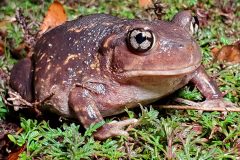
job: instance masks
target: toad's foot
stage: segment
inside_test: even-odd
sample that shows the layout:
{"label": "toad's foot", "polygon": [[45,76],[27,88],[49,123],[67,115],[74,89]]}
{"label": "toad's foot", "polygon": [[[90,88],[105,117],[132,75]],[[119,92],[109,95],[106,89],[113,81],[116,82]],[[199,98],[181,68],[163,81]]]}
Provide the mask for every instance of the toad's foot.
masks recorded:
{"label": "toad's foot", "polygon": [[188,100],[187,100],[180,98],[176,98],[175,101],[189,105],[194,106],[200,107],[204,109],[205,108],[224,108],[233,107],[237,107],[237,105],[231,102],[227,101],[226,101],[222,98],[216,99],[212,99],[206,100],[202,102],[195,102]]}
{"label": "toad's foot", "polygon": [[204,108],[208,108],[206,107],[210,108],[217,107],[223,108],[232,107],[236,107],[236,104],[232,103],[233,102],[225,101],[225,100],[221,98],[222,99],[218,99],[206,100],[203,102],[198,103]]}
{"label": "toad's foot", "polygon": [[130,125],[136,125],[138,121],[139,120],[132,118],[134,119],[129,119],[122,121],[118,121],[120,122],[115,121],[105,124],[94,133],[94,137],[99,140],[103,140],[108,138],[110,137],[119,136],[123,135],[121,136],[128,136],[128,132],[125,130],[123,128]]}

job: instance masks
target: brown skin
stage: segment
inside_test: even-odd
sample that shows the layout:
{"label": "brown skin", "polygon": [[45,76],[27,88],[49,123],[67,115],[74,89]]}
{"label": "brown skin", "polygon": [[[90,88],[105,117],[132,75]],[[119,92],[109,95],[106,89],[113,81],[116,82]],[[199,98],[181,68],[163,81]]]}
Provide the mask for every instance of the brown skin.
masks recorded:
{"label": "brown skin", "polygon": [[[109,15],[97,14],[79,18],[73,21],[68,22],[51,30],[43,35],[38,41],[34,49],[34,54],[31,60],[27,59],[22,60],[13,68],[10,80],[11,87],[18,92],[22,97],[31,102],[44,100],[53,93],[51,98],[45,102],[45,108],[64,116],[78,118],[84,126],[86,128],[95,123],[103,121],[103,117],[117,114],[123,112],[125,108],[137,107],[139,103],[143,104],[147,104],[152,102],[175,91],[192,80],[208,99],[217,99],[222,98],[221,93],[216,86],[203,70],[200,66],[201,60],[201,55],[197,44],[190,32],[190,28],[192,17],[190,11],[184,11],[177,14],[171,22],[166,22],[158,20],[152,22],[139,20],[124,20]],[[154,35],[154,43],[150,49],[140,53],[130,47],[127,41],[129,31],[140,27],[144,30],[151,30]],[[105,124],[93,135],[98,139],[105,139],[112,136],[128,134],[121,128],[138,121],[135,119],[131,119],[123,121]],[[32,89],[28,88],[33,85]],[[29,77],[27,81],[25,77]]]}

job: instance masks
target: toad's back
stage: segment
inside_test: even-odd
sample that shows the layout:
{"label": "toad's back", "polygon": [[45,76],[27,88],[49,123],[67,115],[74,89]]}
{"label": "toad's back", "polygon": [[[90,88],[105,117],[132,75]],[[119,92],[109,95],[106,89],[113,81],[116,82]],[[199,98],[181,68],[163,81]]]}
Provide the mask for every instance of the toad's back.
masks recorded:
{"label": "toad's back", "polygon": [[66,81],[66,85],[70,84],[73,79],[80,77],[76,76],[76,78],[74,74],[86,72],[93,69],[89,67],[97,57],[96,57],[100,46],[103,40],[103,38],[115,32],[116,33],[121,32],[123,25],[118,25],[119,23],[123,24],[122,20],[118,18],[108,15],[102,14],[96,14],[98,15],[93,15],[79,18],[73,21],[67,22],[65,24],[53,29],[42,36],[37,43],[34,51],[35,69],[35,73],[36,77],[35,84],[40,84],[44,79],[44,81],[48,80],[50,82],[44,83],[50,85],[58,83],[62,83],[62,81]]}
{"label": "toad's back", "polygon": [[66,103],[68,99],[68,94],[66,94],[75,82],[81,82],[85,78],[90,78],[90,76],[97,76],[99,69],[99,65],[98,54],[99,48],[104,38],[113,33],[120,33],[124,26],[124,21],[126,21],[110,15],[101,14],[80,17],[73,21],[66,22],[65,24],[57,27],[44,34],[37,43],[35,47],[34,53],[35,71],[34,75],[35,99],[41,100],[53,93],[59,94],[60,99]]}
{"label": "toad's back", "polygon": [[[36,100],[42,100],[54,93],[50,104],[56,106],[52,108],[59,106],[63,106],[60,108],[65,109],[69,107],[61,105],[67,104],[69,91],[74,83],[78,82],[79,84],[84,79],[88,79],[92,76],[96,76],[100,73],[98,55],[99,48],[103,40],[103,38],[113,33],[120,33],[124,26],[124,20],[109,15],[101,14],[80,17],[73,21],[66,22],[65,24],[57,27],[44,34],[38,41],[35,47],[34,54],[35,73],[34,74],[34,89],[35,93],[34,95]],[[68,113],[68,111],[59,111],[63,113]]]}

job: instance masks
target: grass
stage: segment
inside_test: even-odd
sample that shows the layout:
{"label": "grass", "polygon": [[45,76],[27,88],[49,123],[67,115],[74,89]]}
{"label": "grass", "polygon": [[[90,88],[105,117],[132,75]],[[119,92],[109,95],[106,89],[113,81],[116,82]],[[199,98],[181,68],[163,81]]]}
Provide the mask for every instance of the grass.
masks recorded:
{"label": "grass", "polygon": [[[141,108],[139,115],[130,110],[127,111],[129,118],[138,117],[142,124],[129,131],[130,137],[119,137],[100,142],[93,139],[91,134],[99,125],[92,126],[85,132],[82,131],[80,125],[72,122],[63,122],[59,127],[51,126],[51,121],[37,120],[19,114],[20,120],[19,125],[23,130],[21,133],[8,135],[9,140],[16,146],[26,146],[26,148],[18,157],[23,160],[32,159],[122,159],[185,159],[189,160],[206,159],[236,159],[240,157],[239,153],[240,145],[239,147],[240,124],[239,113],[228,113],[224,116],[219,112],[203,112],[193,111],[165,110],[154,109],[147,106]],[[203,63],[209,74],[215,77],[221,90],[226,92],[225,99],[239,104],[240,100],[240,74],[239,65],[228,65],[212,62],[211,48],[230,44],[237,40],[237,34],[230,35],[230,28],[232,32],[236,32],[240,25],[240,20],[233,20],[231,24],[224,23],[224,18],[220,13],[221,7],[226,7],[227,2],[207,1],[198,1],[194,0],[180,1],[182,2],[165,0],[161,2],[168,6],[162,10],[166,13],[162,15],[163,19],[168,20],[172,18],[174,14],[183,9],[190,9],[195,10],[199,8],[209,12],[210,16],[205,25],[200,30],[196,38],[201,48],[203,55]],[[129,18],[146,18],[146,12],[137,6],[137,1],[101,1],[103,0],[92,3],[82,1],[77,4],[72,4],[68,3],[64,5],[68,16],[70,20],[75,18],[79,15],[84,15],[94,13],[109,13],[117,16]],[[13,17],[17,7],[22,8],[25,16],[30,17],[31,20],[39,24],[42,20],[50,2],[46,1],[41,5],[34,3],[30,0],[25,0],[17,1],[9,0],[5,6],[0,7],[0,20]],[[4,40],[5,44],[5,56],[0,58],[0,66],[4,71],[9,72],[16,60],[12,58],[10,53],[13,46],[17,46],[24,41],[23,32],[19,25],[15,23],[7,24],[6,30],[8,34]],[[200,101],[204,99],[195,87],[188,85],[177,92],[175,96],[196,101]],[[7,119],[11,113],[4,103],[2,97],[0,97],[0,119]],[[6,90],[4,85],[2,85],[1,93],[5,94]],[[233,9],[239,8],[237,1]],[[235,12],[235,16],[240,17],[239,12]]]}

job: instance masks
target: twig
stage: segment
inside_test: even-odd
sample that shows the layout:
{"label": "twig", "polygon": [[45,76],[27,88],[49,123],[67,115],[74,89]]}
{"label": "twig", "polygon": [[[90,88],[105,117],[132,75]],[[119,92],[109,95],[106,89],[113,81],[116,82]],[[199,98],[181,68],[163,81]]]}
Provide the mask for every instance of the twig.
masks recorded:
{"label": "twig", "polygon": [[124,143],[126,149],[127,155],[127,159],[130,160],[131,158],[131,151],[129,147],[127,142]]}
{"label": "twig", "polygon": [[54,94],[55,93],[52,93],[45,98],[43,100],[32,103],[34,107],[35,106],[40,106],[41,105],[48,100],[50,100]]}
{"label": "twig", "polygon": [[13,104],[9,103],[3,94],[2,92],[0,95],[1,96],[4,103],[5,104],[9,106],[15,106]]}
{"label": "twig", "polygon": [[15,15],[16,19],[16,21],[20,26],[24,34],[24,40],[28,47],[31,48],[33,47],[31,46],[34,46],[36,40],[34,39],[36,39],[34,34],[30,32],[30,28],[29,24],[32,23],[32,19],[31,19],[28,17],[24,16],[23,11],[23,10],[18,8],[16,11]]}
{"label": "twig", "polygon": [[191,106],[183,105],[185,106],[179,105],[153,105],[153,107],[156,107],[164,109],[171,109],[186,110],[195,110],[210,111],[224,111],[222,112],[226,111],[235,112],[240,112],[240,108],[236,107],[224,107],[226,108],[220,107],[208,107],[210,108],[199,106]]}
{"label": "twig", "polygon": [[19,106],[22,106],[19,108],[33,108],[38,110],[37,108],[40,106],[46,101],[50,99],[51,99],[54,94],[55,93],[52,93],[48,96],[42,100],[40,101],[36,101],[32,103],[29,102],[22,98],[19,94],[20,93],[14,92],[11,88],[7,89],[9,90],[8,93],[10,96],[10,98],[5,99],[4,95],[3,97],[4,97],[3,99],[6,104],[10,106],[17,106],[14,104],[8,103],[11,102],[18,101],[20,102]]}
{"label": "twig", "polygon": [[191,106],[196,106],[200,107],[201,106],[200,103],[199,103],[185,99],[181,98],[176,98],[173,100],[179,103],[181,103]]}
{"label": "twig", "polygon": [[13,101],[18,100],[22,103],[21,104],[31,107],[33,107],[32,103],[29,102],[22,98],[19,94],[15,92],[10,91],[8,92],[11,98],[7,98],[7,101]]}

